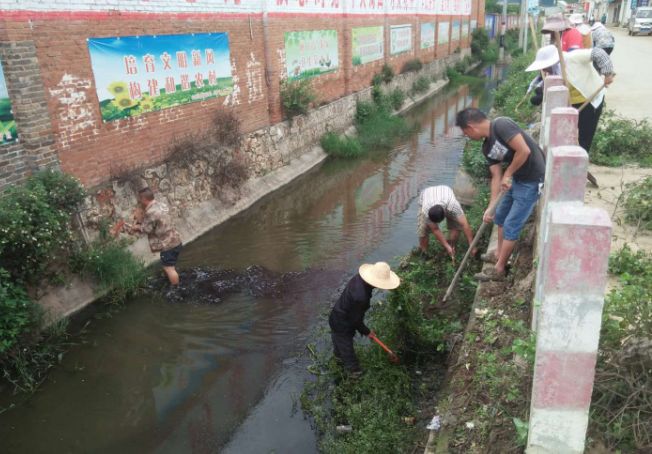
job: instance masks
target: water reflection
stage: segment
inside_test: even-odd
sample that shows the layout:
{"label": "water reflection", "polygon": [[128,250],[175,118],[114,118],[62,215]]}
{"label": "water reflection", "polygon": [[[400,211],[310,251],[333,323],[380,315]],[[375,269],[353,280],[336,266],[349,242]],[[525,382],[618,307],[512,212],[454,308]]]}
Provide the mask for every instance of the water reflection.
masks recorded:
{"label": "water reflection", "polygon": [[[303,345],[319,314],[330,303],[339,284],[361,260],[387,259],[406,252],[415,244],[416,198],[426,185],[455,183],[463,139],[454,127],[456,110],[478,103],[478,97],[467,86],[446,91],[410,112],[408,119],[419,124],[420,131],[395,150],[355,162],[331,160],[185,247],[179,268],[210,267],[242,270],[253,264],[278,273],[306,270],[282,296],[253,297],[245,291],[227,296],[218,304],[198,304],[193,300],[173,304],[153,295],[138,297],[112,318],[94,321],[84,342],[71,350],[35,396],[0,416],[0,438],[3,452],[217,452],[257,404],[270,402],[276,430],[266,433],[265,450],[314,452],[316,439],[300,414],[289,414],[287,388],[266,387],[282,368],[282,361]],[[255,452],[245,437],[238,437],[233,452]],[[0,407],[16,401],[15,396],[0,395]]]}

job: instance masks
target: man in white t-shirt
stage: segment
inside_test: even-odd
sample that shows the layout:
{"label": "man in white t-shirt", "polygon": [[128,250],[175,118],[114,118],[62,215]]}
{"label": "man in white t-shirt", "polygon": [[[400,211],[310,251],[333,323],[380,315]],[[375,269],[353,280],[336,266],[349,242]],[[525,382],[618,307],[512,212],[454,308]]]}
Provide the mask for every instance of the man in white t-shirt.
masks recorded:
{"label": "man in white t-shirt", "polygon": [[[426,252],[429,244],[428,231],[432,233],[450,256],[454,257],[456,241],[462,229],[470,246],[473,239],[473,234],[460,204],[455,197],[453,190],[447,186],[442,185],[425,188],[420,197],[420,203],[417,232],[419,237],[419,244],[422,252]],[[445,238],[438,224],[446,218],[449,239]]]}

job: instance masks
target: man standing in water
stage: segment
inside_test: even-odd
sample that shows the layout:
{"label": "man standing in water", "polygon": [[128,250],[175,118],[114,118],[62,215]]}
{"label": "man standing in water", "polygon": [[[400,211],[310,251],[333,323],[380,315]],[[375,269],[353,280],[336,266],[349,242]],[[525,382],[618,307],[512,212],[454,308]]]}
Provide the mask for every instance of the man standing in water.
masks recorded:
{"label": "man standing in water", "polygon": [[140,206],[136,210],[134,214],[135,223],[130,229],[130,233],[147,233],[151,252],[160,252],[160,259],[165,273],[171,285],[176,287],[179,283],[179,276],[175,268],[177,260],[182,248],[182,242],[179,234],[172,224],[169,212],[169,208],[163,203],[155,200],[154,195],[151,189],[147,187],[138,191],[138,201]]}
{"label": "man standing in water", "polygon": [[[491,175],[491,198],[490,205],[497,199],[500,193],[505,192],[497,208],[494,217],[485,211],[483,222],[494,222],[498,228],[498,239],[496,252],[485,255],[485,260],[495,264],[495,268],[485,273],[476,274],[477,280],[504,280],[506,265],[514,249],[522,228],[529,217],[540,195],[545,173],[545,159],[542,151],[533,139],[512,120],[505,117],[500,117],[490,121],[483,112],[475,108],[467,108],[457,113],[456,124],[466,136],[473,140],[484,140],[482,151],[487,161]],[[507,165],[503,171],[503,164]]]}
{"label": "man standing in water", "polygon": [[356,330],[362,335],[371,337],[374,333],[365,325],[364,320],[365,313],[369,309],[373,289],[378,288],[388,290],[396,289],[400,284],[400,278],[392,271],[386,262],[378,262],[374,264],[364,264],[360,266],[359,271],[347,284],[338,301],[333,308],[329,317],[334,354],[337,360],[342,363],[347,372],[353,377],[358,378],[362,373],[359,363],[354,350],[353,340]]}

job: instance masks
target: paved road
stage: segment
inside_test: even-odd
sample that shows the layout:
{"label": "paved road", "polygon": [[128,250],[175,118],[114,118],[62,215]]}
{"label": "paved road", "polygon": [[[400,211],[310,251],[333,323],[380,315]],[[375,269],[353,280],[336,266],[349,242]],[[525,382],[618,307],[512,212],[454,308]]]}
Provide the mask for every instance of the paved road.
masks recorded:
{"label": "paved road", "polygon": [[608,109],[613,109],[619,114],[626,117],[637,119],[647,118],[652,120],[652,36],[628,36],[626,29],[616,28],[610,28],[616,39],[614,51],[611,55],[617,76],[614,82],[609,89],[606,97]]}

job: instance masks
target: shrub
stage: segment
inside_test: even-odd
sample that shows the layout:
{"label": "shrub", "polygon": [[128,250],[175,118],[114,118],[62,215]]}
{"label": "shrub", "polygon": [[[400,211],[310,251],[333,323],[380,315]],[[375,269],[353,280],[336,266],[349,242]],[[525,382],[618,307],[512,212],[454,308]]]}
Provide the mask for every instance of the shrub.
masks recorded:
{"label": "shrub", "polygon": [[358,138],[361,145],[364,150],[390,149],[395,145],[397,141],[408,136],[411,131],[403,117],[393,116],[388,112],[382,109],[376,109],[373,114],[367,118],[364,122],[357,124]]}
{"label": "shrub", "polygon": [[489,46],[489,37],[487,31],[483,28],[477,28],[472,32],[471,51],[472,55],[479,59],[484,60],[483,56],[485,51]]}
{"label": "shrub", "polygon": [[361,101],[357,103],[356,107],[355,120],[356,124],[360,124],[363,123],[374,114],[378,107],[372,102]]}
{"label": "shrub", "polygon": [[406,61],[402,68],[401,73],[415,72],[420,71],[423,67],[423,65],[420,59],[417,58]]}
{"label": "shrub", "polygon": [[625,207],[626,219],[630,222],[640,226],[645,229],[652,230],[652,177],[647,177],[641,182],[630,188],[626,195],[624,207]]}
{"label": "shrub", "polygon": [[24,288],[11,282],[9,273],[0,267],[0,361],[6,353],[15,348],[19,341],[26,331],[33,329],[37,323],[35,306],[29,298]]}
{"label": "shrub", "polygon": [[391,105],[394,110],[399,110],[402,106],[405,100],[406,96],[405,92],[399,88],[395,88],[389,95]]}
{"label": "shrub", "polygon": [[462,157],[462,165],[464,169],[472,178],[475,182],[484,182],[488,176],[488,169],[485,157],[484,156],[481,151],[482,146],[482,142],[478,141],[468,141],[465,146]]}
{"label": "shrub", "polygon": [[281,86],[281,97],[283,109],[286,115],[290,119],[298,115],[305,114],[311,105],[316,99],[316,95],[312,87],[309,79],[302,79],[304,80],[292,81],[284,81]]}
{"label": "shrub", "polygon": [[600,352],[596,369],[594,390],[591,404],[590,433],[608,448],[624,452],[647,452],[652,444],[652,414],[649,409],[652,396],[652,358],[650,352],[652,325],[652,307],[649,303],[652,299],[652,256],[642,252],[635,253],[626,246],[610,257],[609,268],[619,281],[606,298],[600,338]]}
{"label": "shrub", "polygon": [[328,132],[321,137],[320,144],[326,153],[333,156],[343,158],[354,158],[360,156],[363,152],[360,142],[355,138],[345,136],[341,136],[332,132]]}
{"label": "shrub", "polygon": [[391,66],[386,63],[385,63],[382,68],[381,70],[381,74],[383,82],[388,83],[390,83],[393,79],[395,74],[394,71]]}
{"label": "shrub", "polygon": [[602,165],[617,166],[629,163],[635,163],[648,167],[652,167],[652,125],[646,120],[639,121],[617,117],[612,111],[604,114],[593,141],[590,157],[592,162]]}
{"label": "shrub", "polygon": [[48,170],[29,178],[25,185],[10,187],[0,199],[0,267],[9,271],[13,279],[27,283],[35,283],[42,279],[51,264],[65,258],[73,240],[71,225],[71,216],[83,199],[84,192],[79,182],[71,176]]}
{"label": "shrub", "polygon": [[383,75],[380,73],[376,73],[378,74],[374,74],[372,78],[372,86],[378,86],[382,85],[383,81]]}
{"label": "shrub", "polygon": [[422,76],[413,82],[412,89],[411,88],[412,93],[422,93],[428,90],[430,86],[430,82],[429,78]]}
{"label": "shrub", "polygon": [[228,147],[240,147],[242,139],[241,132],[241,121],[233,111],[229,110],[219,110],[214,114],[213,121],[213,128],[210,132],[218,144]]}

